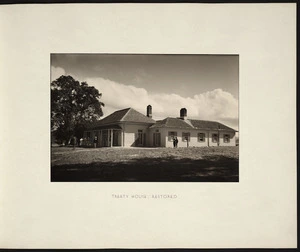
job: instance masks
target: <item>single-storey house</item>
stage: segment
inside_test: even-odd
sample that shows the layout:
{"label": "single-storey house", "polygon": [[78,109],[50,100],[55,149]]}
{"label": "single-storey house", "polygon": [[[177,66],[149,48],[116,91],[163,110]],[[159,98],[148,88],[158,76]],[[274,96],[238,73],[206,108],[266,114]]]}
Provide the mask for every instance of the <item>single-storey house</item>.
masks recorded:
{"label": "single-storey house", "polygon": [[156,121],[152,119],[152,107],[148,104],[146,116],[132,108],[119,110],[109,115],[103,119],[89,125],[84,133],[84,137],[83,146],[93,146],[95,138],[97,147],[114,147],[118,146],[123,147],[173,147],[173,140],[176,136],[178,140],[178,147],[190,147],[213,146],[236,146],[235,136],[236,130],[218,122],[212,121],[189,119],[187,117],[187,111],[185,107],[180,110],[180,117],[175,118],[171,117]]}

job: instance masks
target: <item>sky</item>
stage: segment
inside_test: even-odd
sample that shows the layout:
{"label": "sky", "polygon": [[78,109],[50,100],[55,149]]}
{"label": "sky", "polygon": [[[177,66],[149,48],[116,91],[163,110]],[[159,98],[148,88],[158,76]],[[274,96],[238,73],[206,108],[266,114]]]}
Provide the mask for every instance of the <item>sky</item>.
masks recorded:
{"label": "sky", "polygon": [[197,119],[218,121],[238,130],[238,116],[239,60],[238,55],[181,55],[151,54],[51,54],[51,81],[56,79],[62,75],[70,75],[78,81],[86,81],[88,85],[96,87],[102,95],[101,101],[105,103],[103,118],[117,110],[131,107],[146,115],[146,105],[152,105],[153,119],[157,120],[169,117],[178,117],[181,108],[186,107],[188,119]]}

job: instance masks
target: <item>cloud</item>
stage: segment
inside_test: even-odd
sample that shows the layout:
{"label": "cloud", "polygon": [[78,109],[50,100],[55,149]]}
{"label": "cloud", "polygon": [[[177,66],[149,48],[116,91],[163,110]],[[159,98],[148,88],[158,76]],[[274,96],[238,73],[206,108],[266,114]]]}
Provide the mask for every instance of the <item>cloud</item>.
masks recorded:
{"label": "cloud", "polygon": [[65,75],[66,73],[64,69],[60,67],[57,67],[51,66],[51,83],[54,79],[55,80],[61,76],[61,75]]}
{"label": "cloud", "polygon": [[238,101],[231,93],[223,91],[222,89],[217,89],[203,93],[194,95],[193,97],[183,97],[177,94],[175,89],[172,93],[168,94],[162,93],[152,94],[148,93],[146,89],[137,87],[130,85],[126,85],[102,78],[89,78],[85,80],[91,86],[95,86],[102,94],[102,100],[105,104],[103,110],[106,117],[108,115],[116,110],[131,107],[142,113],[146,114],[146,106],[150,104],[152,105],[152,113],[154,119],[162,119],[168,117],[178,117],[180,109],[184,107],[187,108],[188,118],[207,120],[213,120],[221,122],[235,129],[238,129]]}

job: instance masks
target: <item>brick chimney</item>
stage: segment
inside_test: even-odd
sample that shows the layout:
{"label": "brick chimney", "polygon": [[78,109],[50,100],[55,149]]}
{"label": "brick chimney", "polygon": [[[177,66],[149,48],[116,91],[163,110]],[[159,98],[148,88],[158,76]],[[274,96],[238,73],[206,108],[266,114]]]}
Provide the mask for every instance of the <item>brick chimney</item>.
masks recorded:
{"label": "brick chimney", "polygon": [[152,118],[152,107],[153,106],[149,105],[147,107],[147,117]]}
{"label": "brick chimney", "polygon": [[180,118],[184,120],[188,119],[187,118],[187,109],[185,108],[181,108],[180,113]]}

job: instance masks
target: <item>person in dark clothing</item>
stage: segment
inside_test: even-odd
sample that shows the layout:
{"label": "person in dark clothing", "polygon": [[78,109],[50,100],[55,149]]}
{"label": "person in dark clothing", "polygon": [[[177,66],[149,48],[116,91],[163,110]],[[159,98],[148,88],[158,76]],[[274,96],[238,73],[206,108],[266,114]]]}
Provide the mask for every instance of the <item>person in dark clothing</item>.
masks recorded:
{"label": "person in dark clothing", "polygon": [[77,143],[77,139],[76,136],[73,136],[72,140],[73,148],[74,150]]}
{"label": "person in dark clothing", "polygon": [[97,146],[98,139],[96,135],[94,138],[94,148],[98,147]]}
{"label": "person in dark clothing", "polygon": [[173,137],[173,146],[175,149],[176,145],[176,139],[177,138]]}
{"label": "person in dark clothing", "polygon": [[178,146],[178,140],[176,136],[175,138],[175,148],[179,147]]}

